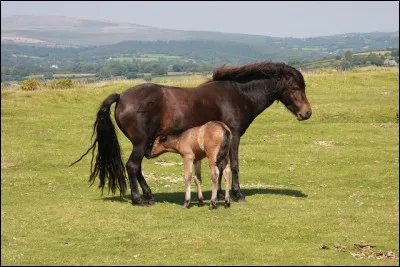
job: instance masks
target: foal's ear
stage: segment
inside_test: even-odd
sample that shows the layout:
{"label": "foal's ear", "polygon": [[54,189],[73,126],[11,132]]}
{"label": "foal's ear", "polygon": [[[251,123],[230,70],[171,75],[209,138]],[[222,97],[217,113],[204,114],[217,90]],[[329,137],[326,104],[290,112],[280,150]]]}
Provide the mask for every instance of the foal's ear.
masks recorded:
{"label": "foal's ear", "polygon": [[167,141],[167,137],[168,136],[164,135],[160,137],[160,142],[164,142]]}

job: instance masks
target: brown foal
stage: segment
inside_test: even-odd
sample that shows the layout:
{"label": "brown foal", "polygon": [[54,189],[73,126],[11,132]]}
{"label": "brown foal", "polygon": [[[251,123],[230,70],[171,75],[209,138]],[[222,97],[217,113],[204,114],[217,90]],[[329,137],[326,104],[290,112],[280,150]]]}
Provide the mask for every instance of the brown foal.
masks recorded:
{"label": "brown foal", "polygon": [[171,152],[180,154],[184,162],[185,181],[186,189],[184,207],[188,208],[190,204],[191,194],[191,186],[192,166],[195,165],[195,181],[198,191],[199,205],[203,205],[203,198],[201,186],[201,160],[206,157],[210,168],[212,185],[212,194],[209,208],[212,209],[216,208],[218,184],[218,178],[221,171],[225,179],[225,207],[230,207],[230,201],[229,188],[231,173],[230,168],[227,167],[229,162],[229,153],[231,142],[231,132],[227,126],[222,122],[218,121],[211,121],[201,126],[191,128],[178,135],[165,135],[157,137],[154,142],[151,150],[150,157],[153,158],[165,152]]}

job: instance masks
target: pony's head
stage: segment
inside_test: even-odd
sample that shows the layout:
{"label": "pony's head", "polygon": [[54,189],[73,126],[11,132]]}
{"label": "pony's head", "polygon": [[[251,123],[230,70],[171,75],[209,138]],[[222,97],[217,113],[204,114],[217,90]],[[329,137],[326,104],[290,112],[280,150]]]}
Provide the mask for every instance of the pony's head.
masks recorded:
{"label": "pony's head", "polygon": [[284,63],[277,63],[266,61],[247,64],[242,66],[222,67],[215,69],[213,75],[213,81],[234,81],[245,84],[257,80],[264,80],[270,82],[272,81],[275,86],[273,100],[281,101],[299,120],[305,120],[309,119],[312,113],[310,105],[305,94],[305,84],[303,76],[300,71]]}
{"label": "pony's head", "polygon": [[280,85],[281,89],[277,100],[281,101],[285,105],[287,109],[295,115],[299,121],[309,119],[312,113],[312,110],[305,93],[305,84],[303,76],[298,70],[290,66],[286,65],[283,68],[284,75],[284,79],[282,80]]}

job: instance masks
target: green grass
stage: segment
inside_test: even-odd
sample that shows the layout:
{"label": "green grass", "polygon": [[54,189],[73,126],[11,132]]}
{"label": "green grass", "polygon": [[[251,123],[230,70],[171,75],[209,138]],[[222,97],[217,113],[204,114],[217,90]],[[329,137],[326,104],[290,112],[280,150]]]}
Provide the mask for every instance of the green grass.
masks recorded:
{"label": "green grass", "polygon": [[[161,166],[154,163],[162,159],[172,162],[181,162],[180,156],[173,154],[165,154],[156,159],[143,161],[143,172],[155,196],[156,204],[150,207],[132,206],[128,197],[122,199],[105,191],[103,197],[97,187],[98,181],[90,188],[88,182],[90,159],[89,155],[72,167],[67,167],[89,148],[95,116],[100,104],[110,93],[123,91],[140,81],[102,82],[65,90],[42,90],[26,92],[14,89],[1,90],[1,252],[1,265],[347,265],[398,265],[399,223],[399,131],[396,113],[399,107],[398,69],[370,68],[343,72],[321,72],[306,74],[307,95],[313,109],[313,114],[309,121],[299,122],[279,103],[272,105],[255,120],[242,138],[239,152],[241,189],[246,195],[246,202],[233,202],[229,210],[220,206],[215,210],[196,206],[196,190],[193,184],[193,207],[187,210],[182,208],[184,197],[183,166]],[[352,245],[363,242],[375,246],[374,251],[394,251],[396,260],[356,259],[350,253],[356,252]],[[203,176],[206,205],[209,201],[211,185],[209,171],[203,161]],[[186,81],[168,82],[175,86],[195,86],[204,80],[200,77],[192,77]],[[124,160],[128,158],[131,148],[129,142],[118,129]],[[335,243],[347,247],[344,252],[334,249]],[[331,249],[318,249],[322,243]]]}
{"label": "green grass", "polygon": [[[192,79],[197,80],[195,79],[199,79],[199,77],[203,77],[201,74],[185,74],[179,73],[181,74],[175,73],[168,73],[168,76],[162,76],[152,77],[152,82],[159,83],[170,83],[172,82],[185,83],[185,81]],[[209,78],[211,78],[211,75],[209,74],[207,75],[204,76],[204,77]],[[204,79],[206,78],[201,78]]]}

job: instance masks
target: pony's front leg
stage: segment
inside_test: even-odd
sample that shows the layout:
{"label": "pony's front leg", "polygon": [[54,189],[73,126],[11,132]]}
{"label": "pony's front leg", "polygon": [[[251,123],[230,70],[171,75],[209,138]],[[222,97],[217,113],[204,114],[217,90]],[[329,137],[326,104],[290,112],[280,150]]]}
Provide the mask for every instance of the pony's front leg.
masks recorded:
{"label": "pony's front leg", "polygon": [[197,186],[198,194],[198,206],[203,206],[204,204],[202,191],[201,182],[202,184],[201,173],[201,160],[199,160],[194,163],[195,171],[195,182]]}
{"label": "pony's front leg", "polygon": [[189,208],[191,197],[191,181],[193,162],[193,157],[189,156],[185,156],[184,161],[185,182],[186,191],[185,196],[185,201],[183,207],[185,208]]}
{"label": "pony's front leg", "polygon": [[238,153],[238,152],[240,140],[240,135],[238,134],[233,134],[232,137],[232,141],[229,155],[230,159],[230,164],[232,175],[232,190],[233,200],[238,201],[245,201],[245,195],[240,192],[239,177]]}

